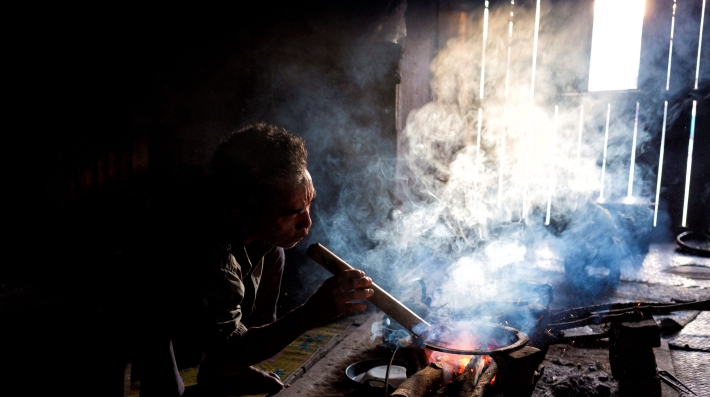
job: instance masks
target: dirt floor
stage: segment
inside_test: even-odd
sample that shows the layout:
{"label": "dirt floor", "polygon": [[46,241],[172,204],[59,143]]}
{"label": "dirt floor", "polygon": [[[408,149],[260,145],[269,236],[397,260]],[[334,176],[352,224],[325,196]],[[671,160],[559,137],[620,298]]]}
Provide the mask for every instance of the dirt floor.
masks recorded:
{"label": "dirt floor", "polygon": [[544,397],[553,396],[557,397],[572,396],[612,396],[617,395],[618,389],[617,381],[612,378],[609,360],[608,339],[599,341],[589,342],[584,345],[564,344],[550,346],[543,362],[539,368],[543,375],[539,380],[533,393],[533,397]]}
{"label": "dirt floor", "polygon": [[[710,268],[710,259],[690,256],[676,252],[673,245],[652,246],[650,252],[640,259],[634,268],[622,268],[621,281],[615,289],[584,304],[619,302],[674,302],[710,299],[710,280],[680,276],[672,271],[676,268],[689,265]],[[618,383],[610,373],[608,338],[582,343],[551,345],[538,371],[542,374],[533,393],[534,397],[601,396],[618,396]],[[365,359],[389,357],[391,352],[380,349],[381,338],[372,339],[371,326],[382,319],[382,313],[375,311],[372,315],[299,378],[293,381],[291,387],[279,393],[279,397],[314,395],[323,396],[383,396],[382,390],[365,390],[352,382],[344,373],[348,365]],[[708,385],[707,369],[710,365],[710,351],[704,351],[701,346],[710,336],[707,326],[697,326],[710,313],[706,313],[698,319],[686,312],[675,315],[675,321],[681,322],[685,330],[663,331],[663,348],[656,349],[656,360],[659,368],[667,369],[692,388],[700,396]],[[555,296],[550,306],[551,310],[574,307],[576,290],[565,287],[563,282],[564,270],[553,263],[547,267],[546,279],[538,281],[553,284]],[[666,385],[662,385],[663,397],[681,395]]]}

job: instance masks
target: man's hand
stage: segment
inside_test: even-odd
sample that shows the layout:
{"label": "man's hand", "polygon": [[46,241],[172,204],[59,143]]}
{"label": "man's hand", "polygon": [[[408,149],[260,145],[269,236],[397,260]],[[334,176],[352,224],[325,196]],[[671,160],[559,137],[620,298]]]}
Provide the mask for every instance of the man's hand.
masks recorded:
{"label": "man's hand", "polygon": [[354,301],[366,299],[373,295],[373,289],[366,288],[372,284],[372,280],[368,277],[360,270],[353,269],[343,271],[332,277],[324,281],[320,288],[308,299],[305,306],[318,324],[323,324],[337,317],[341,314],[362,311],[368,307],[365,303],[351,303]]}

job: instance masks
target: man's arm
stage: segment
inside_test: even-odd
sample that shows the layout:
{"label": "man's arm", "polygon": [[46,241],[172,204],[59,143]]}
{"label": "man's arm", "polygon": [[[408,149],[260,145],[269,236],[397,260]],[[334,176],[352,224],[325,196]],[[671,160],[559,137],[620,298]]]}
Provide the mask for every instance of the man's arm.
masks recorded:
{"label": "man's arm", "polygon": [[261,326],[249,328],[243,335],[235,337],[231,346],[237,354],[221,355],[220,375],[226,376],[233,372],[258,363],[275,355],[305,332],[313,328],[324,324],[345,313],[361,311],[368,306],[364,303],[351,303],[354,301],[368,298],[375,292],[367,287],[373,282],[359,270],[348,270],[326,280],[316,292],[303,304],[292,310],[274,322]]}

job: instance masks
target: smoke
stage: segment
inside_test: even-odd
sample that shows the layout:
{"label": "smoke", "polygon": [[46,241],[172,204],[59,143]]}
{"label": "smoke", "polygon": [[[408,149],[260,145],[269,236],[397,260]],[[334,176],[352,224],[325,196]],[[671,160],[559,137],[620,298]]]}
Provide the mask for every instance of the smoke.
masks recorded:
{"label": "smoke", "polygon": [[[311,121],[304,133],[312,160],[310,167],[320,197],[313,207],[314,227],[306,245],[317,240],[354,266],[363,269],[380,285],[431,319],[459,319],[487,302],[520,299],[520,282],[546,282],[563,270],[571,284],[579,288],[576,295],[581,301],[615,286],[621,266],[636,266],[637,255],[645,252],[652,224],[652,206],[656,178],[657,142],[653,141],[660,129],[661,101],[641,97],[637,118],[635,100],[622,100],[612,96],[586,94],[589,48],[584,45],[591,36],[591,24],[587,14],[576,12],[576,2],[565,2],[553,7],[542,1],[534,84],[532,70],[535,7],[515,6],[512,19],[509,7],[490,8],[485,53],[484,84],[481,88],[484,13],[466,14],[466,31],[450,39],[431,63],[433,101],[409,113],[405,129],[399,138],[402,150],[395,157],[392,142],[380,133],[381,124],[361,124],[358,120],[375,119],[379,109],[365,101],[349,102],[328,84],[311,90],[321,99],[299,103],[322,103],[323,109],[295,107],[285,119],[289,125],[302,114]],[[345,61],[346,76],[366,87],[379,73],[358,62],[357,69]],[[636,155],[651,160],[635,164],[632,183],[633,200],[623,201],[628,192],[634,133],[636,137]],[[428,300],[422,298],[418,280],[425,280]],[[531,328],[537,319],[532,317],[520,322]],[[301,274],[313,286],[315,274]],[[302,79],[308,77],[308,71],[297,71]],[[309,84],[330,80],[328,75]]]}
{"label": "smoke", "polygon": [[[543,6],[540,19],[538,60],[535,72],[534,97],[531,86],[535,9],[515,9],[512,38],[508,41],[511,18],[509,8],[490,9],[485,58],[485,86],[481,88],[483,24],[482,15],[470,16],[467,34],[450,39],[431,64],[433,101],[409,114],[402,138],[408,149],[401,159],[404,203],[388,232],[380,234],[380,245],[406,252],[409,247],[423,248],[442,259],[435,276],[427,274],[426,279],[439,282],[447,310],[461,313],[486,301],[494,300],[515,281],[542,279],[532,270],[537,264],[530,261],[531,250],[543,242],[567,269],[596,268],[602,279],[618,279],[618,266],[643,250],[643,234],[649,231],[650,207],[641,205],[601,205],[619,200],[627,194],[633,137],[636,130],[636,147],[643,147],[651,136],[645,109],[636,125],[635,104],[608,101],[589,95],[564,95],[585,92],[586,57],[574,54],[590,31],[584,20],[575,21],[572,10],[554,10],[572,17],[562,21]],[[632,195],[649,200],[654,181],[647,166],[636,164]],[[581,269],[571,280],[597,290],[609,286],[590,282]]]}

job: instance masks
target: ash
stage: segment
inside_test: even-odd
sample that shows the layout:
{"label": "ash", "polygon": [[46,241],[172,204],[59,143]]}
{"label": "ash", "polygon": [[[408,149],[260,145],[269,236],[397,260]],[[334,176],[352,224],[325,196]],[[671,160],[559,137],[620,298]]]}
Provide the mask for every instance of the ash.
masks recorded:
{"label": "ash", "polygon": [[606,397],[618,395],[618,385],[616,380],[612,378],[609,358],[608,341],[597,341],[583,346],[570,344],[551,345],[540,368],[545,367],[541,377],[537,383],[532,396],[537,397],[595,396]]}

